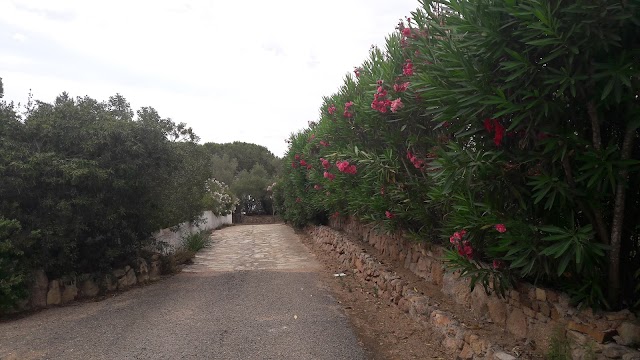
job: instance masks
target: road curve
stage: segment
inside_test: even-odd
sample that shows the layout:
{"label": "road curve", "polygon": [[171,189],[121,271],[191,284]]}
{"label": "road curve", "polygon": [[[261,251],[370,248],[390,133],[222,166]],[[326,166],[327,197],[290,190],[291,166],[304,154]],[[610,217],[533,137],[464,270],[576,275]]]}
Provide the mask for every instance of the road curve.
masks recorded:
{"label": "road curve", "polygon": [[216,231],[212,234],[213,244],[198,255],[194,264],[180,274],[151,285],[137,288],[99,302],[89,302],[45,310],[24,318],[0,323],[0,359],[297,359],[365,359],[366,355],[353,332],[347,319],[334,299],[322,285],[317,273],[321,267],[289,227],[281,224],[235,226]]}

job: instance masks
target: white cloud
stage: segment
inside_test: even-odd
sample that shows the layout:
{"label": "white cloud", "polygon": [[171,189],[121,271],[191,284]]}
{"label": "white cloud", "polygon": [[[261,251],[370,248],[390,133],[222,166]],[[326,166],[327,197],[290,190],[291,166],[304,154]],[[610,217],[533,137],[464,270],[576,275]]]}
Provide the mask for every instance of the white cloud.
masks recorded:
{"label": "white cloud", "polygon": [[[188,123],[206,141],[227,142],[237,140],[263,144],[279,156],[287,149],[284,140],[290,133],[306,126],[308,120],[316,120],[322,97],[338,90],[344,75],[365,60],[371,43],[383,44],[385,36],[394,30],[397,21],[419,5],[417,1],[352,0],[313,2],[287,0],[228,2],[194,1],[135,1],[29,0],[0,3],[0,25],[11,29],[15,40],[24,39],[20,48],[0,58],[0,74],[4,78],[6,99],[24,100],[27,88],[32,88],[36,98],[49,102],[63,90],[75,95],[88,95],[101,99],[120,91],[135,106],[152,105],[164,116]],[[47,51],[57,53],[56,57],[38,53],[37,37],[49,46]],[[49,68],[37,68],[37,63],[50,59]]]}

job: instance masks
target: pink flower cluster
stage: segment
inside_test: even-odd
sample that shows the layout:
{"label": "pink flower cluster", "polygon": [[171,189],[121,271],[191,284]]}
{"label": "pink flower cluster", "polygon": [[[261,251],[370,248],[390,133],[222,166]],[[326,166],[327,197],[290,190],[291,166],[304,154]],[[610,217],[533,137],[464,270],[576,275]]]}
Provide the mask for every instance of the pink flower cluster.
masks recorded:
{"label": "pink flower cluster", "polygon": [[359,79],[362,69],[363,68],[355,67],[354,67],[354,73],[357,79],[358,77]]}
{"label": "pink flower cluster", "polygon": [[412,152],[408,150],[407,153],[407,159],[409,159],[414,166],[414,167],[418,169],[422,169],[425,165],[425,164],[424,160],[420,159],[414,154]]}
{"label": "pink flower cluster", "polygon": [[355,165],[350,165],[348,161],[340,161],[336,162],[336,165],[341,172],[349,174],[356,174],[357,170]]}
{"label": "pink flower cluster", "polygon": [[314,189],[317,190],[321,190],[322,188],[322,186],[317,184],[315,186],[314,184]]}
{"label": "pink flower cluster", "polygon": [[325,147],[329,146],[329,143],[325,141],[321,140],[319,143],[320,145]]}
{"label": "pink flower cluster", "polygon": [[350,110],[350,108],[354,105],[352,101],[348,101],[350,102],[345,103],[345,107],[344,111],[343,116],[347,118],[351,118],[353,117],[353,113]]}
{"label": "pink flower cluster", "polygon": [[414,73],[412,61],[410,59],[406,59],[405,63],[403,66],[403,75],[408,76],[412,76]]}
{"label": "pink flower cluster", "polygon": [[327,171],[325,171],[323,175],[325,179],[326,178],[330,180],[328,181],[333,181],[335,179],[335,175]]}
{"label": "pink flower cluster", "polygon": [[494,227],[498,232],[503,233],[507,231],[506,226],[503,224],[496,224]]}
{"label": "pink flower cluster", "polygon": [[389,106],[391,106],[391,101],[386,98],[387,92],[382,86],[380,80],[378,83],[379,85],[376,94],[374,94],[374,99],[371,104],[371,108],[378,111],[382,113],[386,113]]}
{"label": "pink flower cluster", "polygon": [[328,107],[328,112],[331,116],[332,115],[336,112],[336,108],[333,104]]}
{"label": "pink flower cluster", "polygon": [[495,130],[494,141],[495,145],[500,147],[505,133],[505,127],[496,119],[490,119],[488,118],[484,120],[484,127],[489,133],[493,133]]}
{"label": "pink flower cluster", "polygon": [[393,219],[395,216],[396,215],[391,212],[387,210],[386,212],[385,210],[385,216],[389,219]]}
{"label": "pink flower cluster", "polygon": [[325,170],[328,170],[331,166],[330,162],[327,160],[323,158],[320,158],[320,160]]}
{"label": "pink flower cluster", "polygon": [[392,101],[391,102],[390,108],[393,113],[395,113],[401,108],[404,106],[400,98],[398,98]]}
{"label": "pink flower cluster", "polygon": [[394,84],[394,91],[397,92],[402,92],[406,91],[408,87],[410,84],[410,82],[403,82],[405,83],[398,84]]}
{"label": "pink flower cluster", "polygon": [[467,232],[463,229],[458,232],[455,232],[450,238],[450,243],[456,245],[458,252],[461,256],[464,256],[468,259],[472,259],[473,255],[473,249],[469,241],[463,239]]}

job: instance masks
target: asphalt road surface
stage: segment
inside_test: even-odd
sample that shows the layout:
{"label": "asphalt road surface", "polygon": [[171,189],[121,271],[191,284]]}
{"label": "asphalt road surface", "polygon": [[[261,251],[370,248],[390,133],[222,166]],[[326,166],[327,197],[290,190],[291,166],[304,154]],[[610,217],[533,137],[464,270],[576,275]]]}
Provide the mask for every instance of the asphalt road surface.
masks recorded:
{"label": "asphalt road surface", "polygon": [[318,273],[320,266],[289,227],[281,224],[235,226],[213,232],[213,245],[199,253],[194,264],[180,274],[147,286],[137,288],[99,302],[86,302],[58,308],[47,309],[20,319],[0,323],[0,359],[297,359],[363,359],[367,357],[337,302],[322,285]]}

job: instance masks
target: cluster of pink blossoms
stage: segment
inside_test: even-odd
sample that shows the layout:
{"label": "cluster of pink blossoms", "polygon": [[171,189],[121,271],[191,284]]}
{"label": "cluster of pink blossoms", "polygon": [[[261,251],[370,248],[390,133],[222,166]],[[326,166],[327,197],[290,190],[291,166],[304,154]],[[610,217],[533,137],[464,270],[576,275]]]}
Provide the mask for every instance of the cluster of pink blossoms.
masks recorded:
{"label": "cluster of pink blossoms", "polygon": [[325,170],[328,170],[331,166],[330,162],[327,160],[323,158],[320,158],[320,160]]}
{"label": "cluster of pink blossoms", "polygon": [[353,113],[350,110],[350,108],[354,105],[352,101],[348,101],[350,102],[345,103],[345,107],[344,111],[343,116],[347,118],[351,118],[353,117]]}
{"label": "cluster of pink blossoms", "polygon": [[336,162],[336,165],[341,172],[349,174],[356,174],[357,170],[355,165],[350,165],[348,161],[340,161]]}
{"label": "cluster of pink blossoms", "polygon": [[462,256],[464,256],[468,259],[472,259],[473,255],[473,249],[469,241],[463,239],[467,232],[463,229],[458,232],[455,232],[450,238],[450,243],[451,243],[457,246],[458,253]]}
{"label": "cluster of pink blossoms", "polygon": [[404,106],[400,98],[394,99],[396,100],[391,101],[391,105],[390,108],[393,113],[395,113],[401,108]]}
{"label": "cluster of pink blossoms", "polygon": [[329,146],[329,143],[325,141],[321,140],[319,143],[320,145],[325,147]]}
{"label": "cluster of pink blossoms", "polygon": [[420,159],[414,154],[412,152],[408,150],[407,153],[407,159],[409,159],[414,166],[414,167],[418,169],[422,169],[425,165],[425,164],[424,160]]}
{"label": "cluster of pink blossoms", "polygon": [[371,108],[378,111],[382,113],[386,113],[389,106],[391,106],[391,101],[386,98],[387,92],[382,86],[382,82],[380,79],[378,82],[378,86],[376,94],[374,94],[374,99],[371,104]]}
{"label": "cluster of pink blossoms", "polygon": [[328,181],[333,181],[335,179],[335,175],[327,171],[325,171],[323,175],[325,179],[326,178],[330,180]]}
{"label": "cluster of pink blossoms", "polygon": [[314,184],[314,189],[317,190],[321,190],[322,188],[322,186],[318,184],[316,184],[315,186]]}
{"label": "cluster of pink blossoms", "polygon": [[505,133],[505,127],[496,119],[490,119],[488,118],[484,120],[484,127],[489,133],[493,133],[495,130],[494,141],[495,145],[500,147]]}
{"label": "cluster of pink blossoms", "polygon": [[413,65],[411,59],[406,59],[405,63],[403,66],[403,75],[407,76],[411,76],[414,74]]}
{"label": "cluster of pink blossoms", "polygon": [[405,83],[398,84],[394,84],[394,91],[397,92],[405,92],[410,84],[410,82],[403,82]]}
{"label": "cluster of pink blossoms", "polygon": [[335,104],[334,106],[333,104],[328,107],[328,112],[331,116],[332,115],[335,113],[336,109]]}

